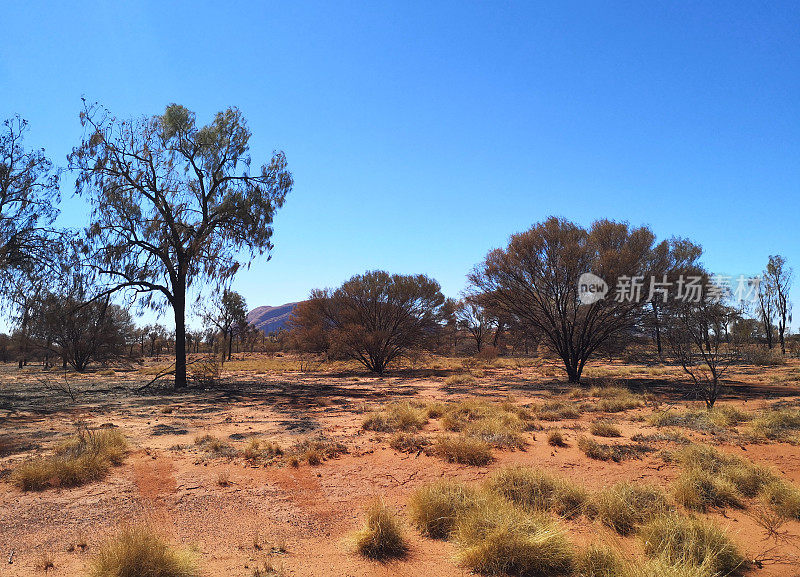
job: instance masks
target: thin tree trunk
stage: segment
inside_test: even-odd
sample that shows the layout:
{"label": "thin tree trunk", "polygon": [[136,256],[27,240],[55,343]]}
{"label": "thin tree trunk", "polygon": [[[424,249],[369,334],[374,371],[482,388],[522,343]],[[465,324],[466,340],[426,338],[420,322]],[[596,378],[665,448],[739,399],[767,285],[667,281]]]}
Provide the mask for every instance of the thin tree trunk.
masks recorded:
{"label": "thin tree trunk", "polygon": [[187,384],[186,349],[185,314],[185,291],[181,290],[175,290],[175,301],[173,305],[175,317],[175,388],[185,388]]}

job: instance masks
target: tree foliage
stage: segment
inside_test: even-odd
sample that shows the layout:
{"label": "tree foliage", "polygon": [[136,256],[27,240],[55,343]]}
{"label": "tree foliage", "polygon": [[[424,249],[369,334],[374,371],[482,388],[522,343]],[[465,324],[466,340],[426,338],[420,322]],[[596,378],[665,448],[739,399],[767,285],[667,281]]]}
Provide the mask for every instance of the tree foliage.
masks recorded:
{"label": "tree foliage", "polygon": [[297,307],[293,316],[292,329],[296,339],[307,344],[308,348],[323,347],[333,354],[341,355],[358,361],[371,371],[382,375],[388,365],[412,349],[421,345],[432,336],[439,327],[441,309],[445,302],[440,286],[436,281],[424,275],[392,275],[383,271],[372,271],[353,277],[336,290],[314,290],[309,300]]}
{"label": "tree foliage", "polygon": [[171,306],[175,315],[176,343],[175,386],[186,386],[185,331],[186,294],[192,287],[223,286],[239,268],[272,248],[273,218],[294,184],[283,153],[278,151],[258,170],[252,171],[249,153],[250,131],[241,112],[233,107],[217,114],[210,124],[198,127],[194,113],[177,104],[170,104],[162,115],[132,120],[119,120],[97,105],[86,106],[80,117],[86,132],[82,141],[69,156],[70,166],[78,172],[77,191],[89,199],[93,208],[85,250],[89,262],[109,292],[127,289],[139,294],[141,305],[156,308]]}

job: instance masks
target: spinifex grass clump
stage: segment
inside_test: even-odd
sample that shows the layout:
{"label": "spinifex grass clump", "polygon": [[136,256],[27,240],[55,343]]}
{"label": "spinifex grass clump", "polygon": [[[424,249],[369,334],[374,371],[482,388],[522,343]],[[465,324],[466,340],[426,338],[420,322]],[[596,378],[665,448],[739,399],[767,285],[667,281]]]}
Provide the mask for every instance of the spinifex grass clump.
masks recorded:
{"label": "spinifex grass clump", "polygon": [[80,427],[76,435],[56,447],[52,455],[28,460],[17,467],[11,475],[12,482],[23,490],[41,490],[53,487],[73,487],[101,479],[107,475],[112,466],[120,465],[124,460],[127,450],[127,443],[122,433],[115,429],[91,430],[85,427]]}
{"label": "spinifex grass clump", "polygon": [[89,575],[93,577],[196,577],[200,575],[193,557],[187,552],[174,550],[166,541],[146,527],[138,526],[124,529],[115,536],[102,545],[90,564]]}
{"label": "spinifex grass clump", "polygon": [[441,422],[445,429],[456,432],[482,440],[497,448],[524,448],[527,443],[522,434],[533,427],[532,417],[524,407],[518,407],[511,401],[495,403],[477,400],[466,400],[450,406],[441,414]]}
{"label": "spinifex grass clump", "polygon": [[532,511],[551,512],[557,515],[569,518],[579,515],[588,499],[588,495],[585,489],[565,479],[553,476],[540,469],[534,469],[521,466],[509,466],[495,473],[487,482],[487,489],[515,504]]}
{"label": "spinifex grass clump", "polygon": [[411,497],[409,504],[409,515],[412,522],[422,533],[432,538],[441,539],[449,538],[457,519],[468,510],[476,505],[483,496],[475,489],[464,484],[450,481],[442,481],[437,483],[421,487]]}
{"label": "spinifex grass clump", "polygon": [[393,402],[388,404],[380,410],[370,413],[364,420],[362,424],[363,429],[380,432],[393,432],[400,431],[411,432],[418,431],[428,422],[427,411],[423,408],[417,407],[408,402]]}
{"label": "spinifex grass clump", "polygon": [[399,519],[381,500],[372,503],[367,510],[365,526],[354,536],[356,549],[364,556],[373,559],[382,560],[392,558],[401,557],[406,554],[408,548]]}
{"label": "spinifex grass clump", "polygon": [[682,517],[676,514],[669,514],[656,517],[642,527],[640,536],[644,544],[645,552],[648,556],[659,558],[671,563],[697,567],[703,567],[709,571],[708,575],[736,575],[747,569],[747,562],[736,546],[728,537],[724,530],[712,522],[693,518]]}
{"label": "spinifex grass clump", "polygon": [[670,510],[670,505],[664,492],[659,488],[651,485],[620,482],[604,489],[595,496],[595,505],[598,517],[602,522],[622,535],[627,535],[636,531],[640,525],[648,521],[657,515],[665,513]]}
{"label": "spinifex grass clump", "polygon": [[711,507],[722,507],[727,506],[744,507],[744,499],[757,496],[769,485],[779,480],[777,476],[768,469],[736,456],[723,453],[712,447],[705,445],[692,445],[676,453],[675,457],[684,470],[674,484],[674,494],[677,501],[690,509],[704,511]]}
{"label": "spinifex grass clump", "polygon": [[453,537],[459,548],[458,559],[465,566],[478,573],[492,575],[516,575],[534,577],[544,577],[569,574],[574,566],[574,551],[562,528],[543,514],[528,513],[503,500],[487,499],[468,509],[457,519]]}
{"label": "spinifex grass clump", "polygon": [[448,462],[478,466],[486,465],[491,462],[493,458],[492,454],[491,447],[488,443],[480,439],[461,434],[459,435],[448,435],[440,436],[433,446],[433,453]]}

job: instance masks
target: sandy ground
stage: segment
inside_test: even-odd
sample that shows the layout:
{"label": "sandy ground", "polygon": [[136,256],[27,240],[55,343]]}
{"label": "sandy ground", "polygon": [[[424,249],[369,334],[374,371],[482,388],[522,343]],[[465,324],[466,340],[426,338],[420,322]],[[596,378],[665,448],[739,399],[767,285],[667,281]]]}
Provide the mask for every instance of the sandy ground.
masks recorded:
{"label": "sandy ground", "polygon": [[[69,377],[75,400],[63,391],[63,380],[32,367],[21,372],[11,365],[0,367],[0,469],[5,477],[21,459],[43,452],[72,431],[77,420],[96,426],[110,423],[121,428],[132,443],[132,453],[105,480],[77,488],[24,493],[6,482],[0,482],[0,574],[9,577],[44,573],[38,567],[43,555],[51,556],[56,567],[48,572],[57,575],[82,575],[92,552],[112,532],[125,523],[148,521],[177,544],[196,550],[204,575],[250,576],[255,565],[266,558],[292,576],[458,576],[470,574],[453,560],[455,549],[450,543],[427,539],[409,529],[410,555],[402,561],[383,563],[365,560],[354,553],[348,537],[359,527],[365,503],[378,496],[403,513],[409,494],[421,485],[444,477],[478,482],[496,469],[512,462],[540,466],[596,489],[620,480],[655,482],[666,487],[678,472],[655,453],[619,463],[592,461],[577,449],[575,439],[597,414],[573,421],[543,424],[563,429],[570,447],[554,449],[546,443],[546,430],[529,433],[527,451],[495,451],[496,460],[486,468],[449,464],[433,456],[400,453],[388,447],[387,437],[360,429],[364,411],[394,398],[456,400],[475,395],[498,400],[511,395],[520,404],[536,401],[566,387],[555,380],[552,366],[485,368],[475,384],[448,386],[448,369],[404,373],[379,379],[354,372],[305,374],[295,372],[237,371],[235,362],[221,385],[211,390],[194,389],[176,394],[168,389],[135,391],[148,377],[137,372]],[[243,458],[212,458],[193,443],[197,435],[212,434],[240,449],[254,436],[289,446],[300,439],[321,434],[346,444],[350,453],[317,465],[251,467]],[[712,515],[752,559],[762,554],[768,561],[751,575],[777,577],[800,575],[800,522],[787,523],[781,543],[765,539],[765,533],[745,511],[730,510]],[[745,367],[730,377],[732,388],[727,401],[752,411],[779,397],[793,399],[800,395],[800,364],[776,369]],[[800,448],[784,443],[745,445],[698,433],[687,432],[693,439],[716,443],[719,448],[774,467],[787,479],[800,486]],[[680,374],[640,375],[626,368],[620,381],[640,390],[652,390],[668,404],[688,404],[672,386]],[[580,544],[596,540],[617,543],[632,554],[640,554],[641,546],[635,537],[623,539],[596,523],[582,519],[565,523],[574,542]],[[624,433],[621,443],[637,432],[652,433],[656,430],[637,418],[652,411],[644,407],[613,416]],[[590,373],[605,379],[618,368],[606,365]],[[219,486],[220,475],[231,480],[227,486]]]}

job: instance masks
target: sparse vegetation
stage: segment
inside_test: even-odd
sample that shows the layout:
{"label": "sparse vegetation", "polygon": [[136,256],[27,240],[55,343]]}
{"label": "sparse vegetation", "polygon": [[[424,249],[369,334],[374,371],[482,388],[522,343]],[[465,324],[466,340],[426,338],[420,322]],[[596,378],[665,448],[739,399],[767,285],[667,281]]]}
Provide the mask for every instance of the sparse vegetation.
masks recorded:
{"label": "sparse vegetation", "polygon": [[645,453],[649,452],[653,449],[647,445],[641,443],[625,444],[616,444],[612,445],[600,443],[597,441],[588,437],[582,436],[578,438],[578,447],[582,451],[590,458],[597,460],[618,462],[630,458],[636,458]]}
{"label": "sparse vegetation", "polygon": [[589,430],[592,435],[603,437],[621,437],[622,434],[619,428],[611,422],[603,420],[596,420],[591,423]]}
{"label": "sparse vegetation", "polygon": [[604,489],[595,496],[595,505],[598,517],[602,522],[622,535],[627,535],[636,531],[640,525],[658,515],[667,512],[670,508],[666,495],[660,488],[651,485],[620,482]]}
{"label": "sparse vegetation", "polygon": [[407,432],[418,431],[426,424],[428,420],[426,412],[423,408],[416,407],[407,402],[394,402],[387,405],[379,411],[374,412],[370,414],[364,419],[362,426],[365,430],[381,432],[391,432],[402,431]]}
{"label": "sparse vegetation", "polygon": [[580,417],[581,411],[573,404],[557,400],[544,402],[537,410],[537,414],[538,418],[544,421],[558,421],[576,419]]}
{"label": "sparse vegetation", "polygon": [[433,446],[433,450],[434,454],[449,462],[478,466],[486,465],[493,460],[491,446],[486,442],[480,439],[461,434],[462,435],[444,435],[439,437]]}
{"label": "sparse vegetation", "polygon": [[562,432],[559,430],[554,430],[548,433],[547,441],[549,445],[556,447],[566,447],[567,445]]}
{"label": "sparse vegetation", "polygon": [[34,458],[24,462],[15,468],[11,475],[11,482],[24,491],[36,491],[58,487],[73,487],[99,480],[107,475],[112,466],[120,465],[124,460],[127,450],[127,443],[122,433],[117,429],[91,430],[85,427],[79,427],[77,434],[56,447],[52,455]]}
{"label": "sparse vegetation", "polygon": [[489,575],[499,575],[503,574],[536,577],[546,577],[570,573],[574,565],[574,551],[562,528],[543,515],[526,513],[506,502],[486,500],[467,510],[457,521],[454,534],[455,541],[459,547],[458,560],[467,567],[476,572]]}
{"label": "sparse vegetation", "polygon": [[230,458],[236,455],[236,452],[232,445],[210,434],[206,434],[195,438],[195,445],[203,449],[208,454],[213,457],[221,457]]}
{"label": "sparse vegetation", "polygon": [[150,577],[199,577],[200,573],[193,557],[187,552],[174,549],[162,538],[145,526],[134,526],[122,530],[99,548],[90,565],[89,574],[93,577],[123,577],[143,575]]}
{"label": "sparse vegetation", "polygon": [[357,551],[364,556],[372,559],[381,560],[405,556],[408,546],[399,519],[382,501],[374,501],[366,511],[366,520],[364,528],[357,532],[354,538]]}
{"label": "sparse vegetation", "polygon": [[578,577],[617,577],[623,574],[624,565],[621,557],[618,551],[607,546],[598,544],[592,544],[578,555],[576,561],[576,572]]}
{"label": "sparse vegetation", "polygon": [[517,505],[532,511],[545,511],[569,518],[579,515],[588,499],[588,495],[585,489],[565,479],[553,476],[540,469],[534,469],[521,466],[510,466],[496,472],[487,482],[487,488],[493,492]]}
{"label": "sparse vegetation", "polygon": [[725,531],[711,522],[693,518],[687,518],[674,514],[657,516],[641,528],[641,538],[644,544],[645,553],[649,556],[660,558],[672,564],[681,564],[696,567],[700,566],[708,570],[710,575],[734,575],[743,572],[747,566],[746,560],[737,547],[728,537]]}
{"label": "sparse vegetation", "polygon": [[424,436],[411,433],[397,432],[390,438],[389,445],[395,450],[406,453],[417,453],[425,449],[431,442]]}
{"label": "sparse vegetation", "polygon": [[414,525],[424,534],[432,538],[441,539],[449,538],[457,519],[476,504],[481,497],[476,489],[460,483],[447,481],[440,482],[422,487],[413,493],[409,502],[409,515]]}

